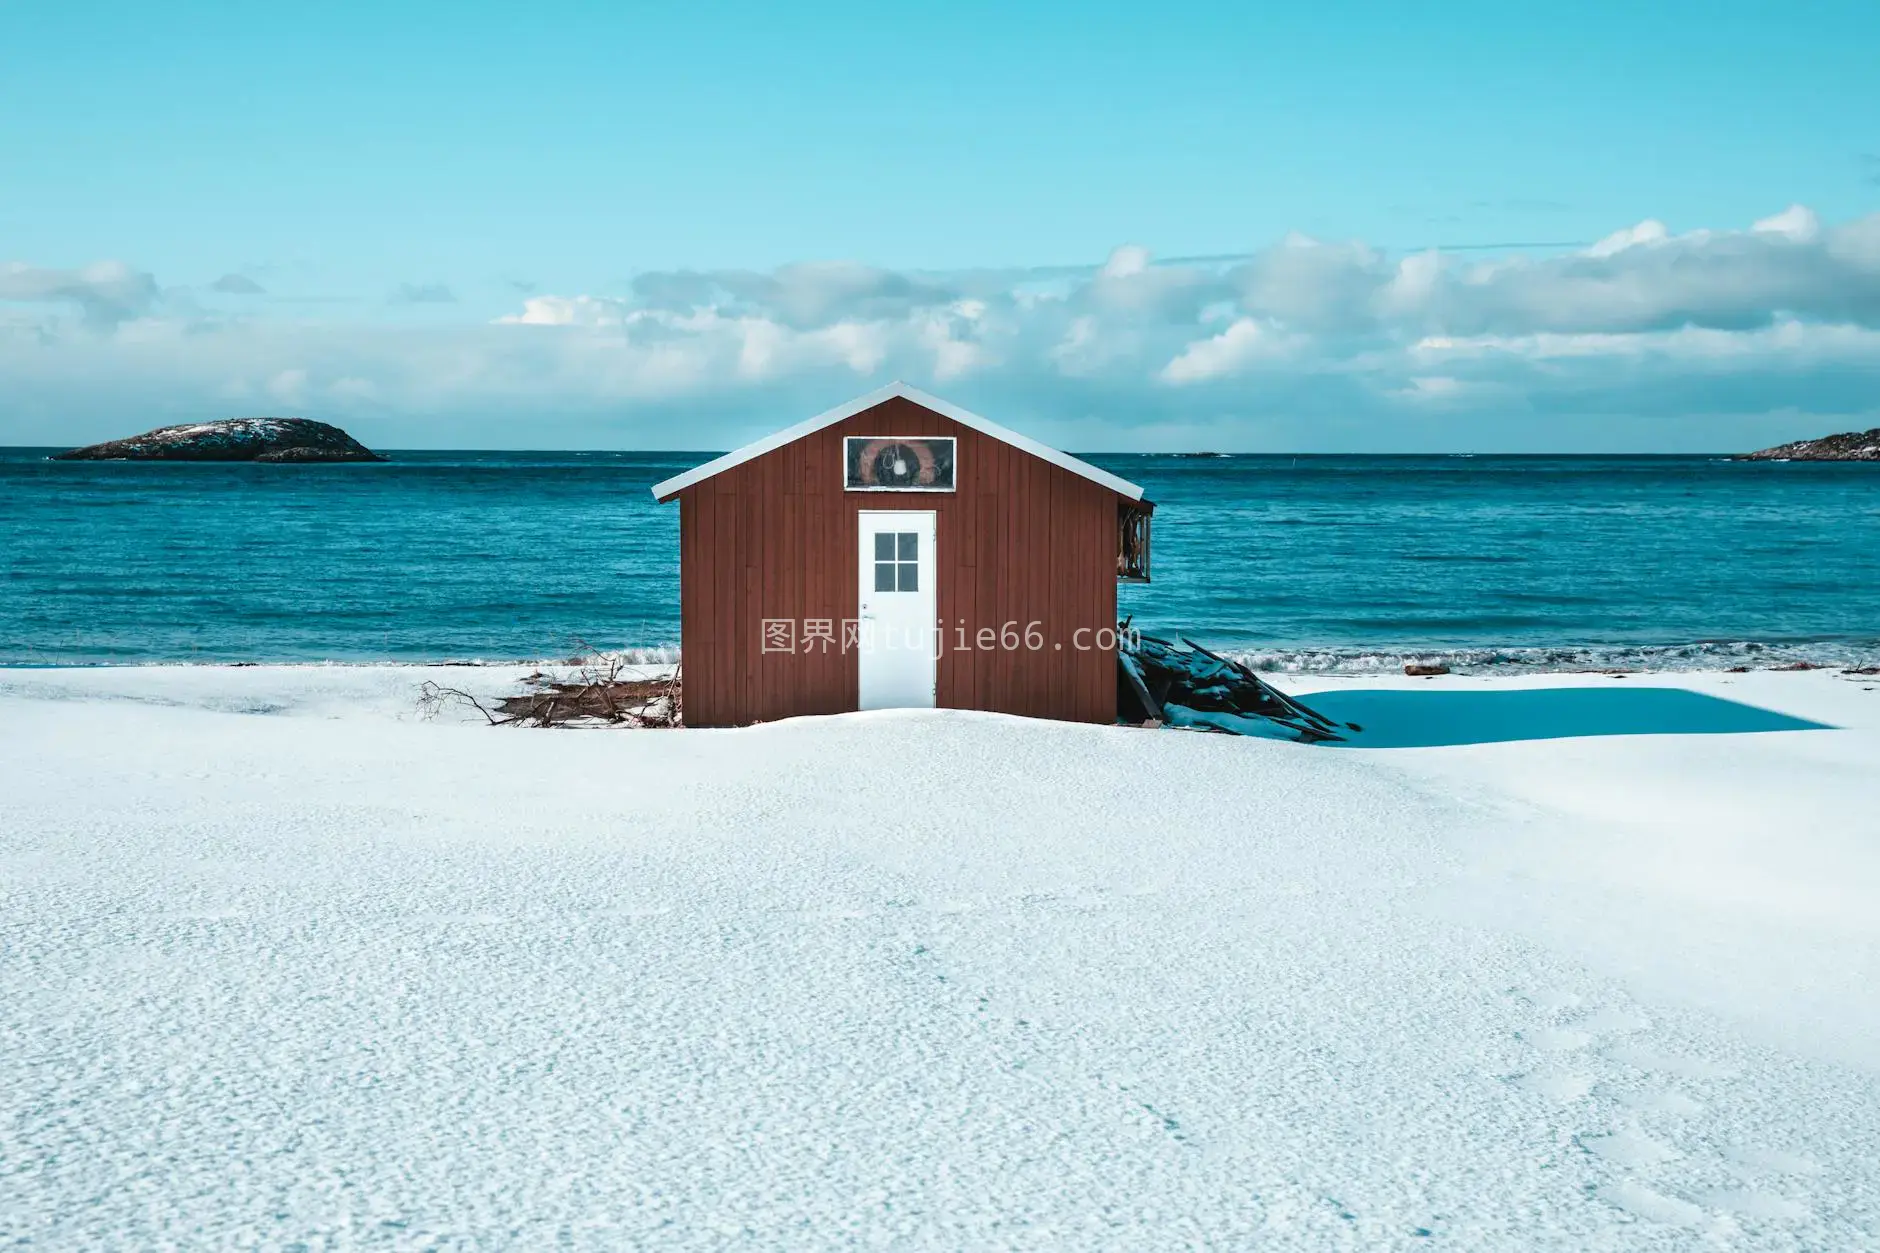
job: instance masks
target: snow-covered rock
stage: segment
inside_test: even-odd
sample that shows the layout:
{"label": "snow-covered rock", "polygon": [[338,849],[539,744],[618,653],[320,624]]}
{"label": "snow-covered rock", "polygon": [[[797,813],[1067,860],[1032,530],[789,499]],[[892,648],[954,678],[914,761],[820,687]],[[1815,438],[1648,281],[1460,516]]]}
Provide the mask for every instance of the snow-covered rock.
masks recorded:
{"label": "snow-covered rock", "polygon": [[59,460],[149,460],[310,462],[384,461],[384,457],[371,451],[338,427],[304,418],[255,417],[173,425],[157,428],[139,435],[66,451],[53,457]]}
{"label": "snow-covered rock", "polygon": [[1738,459],[1747,460],[1880,461],[1880,427],[1864,432],[1848,432],[1810,440],[1798,441],[1746,454]]}

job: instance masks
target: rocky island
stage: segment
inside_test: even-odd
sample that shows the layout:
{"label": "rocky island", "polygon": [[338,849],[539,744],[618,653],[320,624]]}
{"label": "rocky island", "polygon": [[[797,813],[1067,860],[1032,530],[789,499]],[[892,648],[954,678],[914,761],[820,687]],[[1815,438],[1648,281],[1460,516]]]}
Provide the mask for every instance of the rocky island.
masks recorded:
{"label": "rocky island", "polygon": [[1738,456],[1739,460],[1880,461],[1880,427],[1864,432],[1848,432],[1811,440],[1799,441]]}
{"label": "rocky island", "polygon": [[338,427],[310,419],[260,417],[231,419],[164,426],[142,434],[54,454],[53,460],[147,460],[291,463],[338,462],[380,462],[388,459],[366,448]]}

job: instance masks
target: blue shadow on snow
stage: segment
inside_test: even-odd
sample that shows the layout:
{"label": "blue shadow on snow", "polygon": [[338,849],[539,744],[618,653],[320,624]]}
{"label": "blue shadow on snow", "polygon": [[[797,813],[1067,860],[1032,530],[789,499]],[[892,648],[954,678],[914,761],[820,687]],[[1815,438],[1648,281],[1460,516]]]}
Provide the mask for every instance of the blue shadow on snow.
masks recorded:
{"label": "blue shadow on snow", "polygon": [[1345,747],[1370,748],[1434,747],[1592,736],[1667,734],[1722,734],[1835,729],[1824,724],[1683,689],[1615,686],[1482,691],[1334,690],[1301,695],[1303,703],[1338,723],[1358,723],[1364,731],[1352,734]]}

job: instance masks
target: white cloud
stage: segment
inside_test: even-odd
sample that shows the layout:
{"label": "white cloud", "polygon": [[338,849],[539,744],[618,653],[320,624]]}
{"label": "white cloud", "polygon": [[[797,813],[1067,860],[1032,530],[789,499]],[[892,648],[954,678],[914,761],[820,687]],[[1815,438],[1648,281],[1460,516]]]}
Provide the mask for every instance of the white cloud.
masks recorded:
{"label": "white cloud", "polygon": [[882,363],[886,350],[884,329],[874,324],[845,322],[805,331],[763,318],[745,317],[733,319],[710,319],[711,327],[695,326],[697,330],[715,333],[737,344],[737,375],[747,381],[762,382],[831,367],[845,368],[859,376],[866,376]]}
{"label": "white cloud", "polygon": [[[1672,236],[1656,221],[1614,233],[1586,252],[1554,257],[1523,256],[1467,264],[1443,256],[1409,293],[1401,285],[1366,307],[1384,330],[1468,335],[1561,332],[1645,332],[1688,325],[1745,330],[1790,315],[1810,320],[1880,324],[1880,214],[1824,230],[1806,209],[1792,208],[1747,231],[1698,231]],[[1343,324],[1352,331],[1368,325],[1362,318],[1347,316]],[[1371,273],[1370,263],[1345,270]]]}
{"label": "white cloud", "polygon": [[1147,248],[1139,245],[1122,245],[1114,250],[1099,272],[1100,279],[1125,279],[1146,272],[1151,254]]}
{"label": "white cloud", "polygon": [[1755,221],[1752,229],[1759,232],[1781,235],[1798,242],[1810,242],[1820,234],[1820,221],[1814,211],[1796,203],[1780,213]]}
{"label": "white cloud", "polygon": [[1542,333],[1522,335],[1431,336],[1412,344],[1410,354],[1418,360],[1513,358],[1540,361],[1579,358],[1638,358],[1650,356],[1690,363],[1702,361],[1745,370],[1767,367],[1777,357],[1796,367],[1833,361],[1880,365],[1880,330],[1843,324],[1819,324],[1789,319],[1745,332],[1688,326],[1666,331],[1626,334],[1606,333]]}
{"label": "white cloud", "polygon": [[1209,381],[1239,373],[1261,359],[1271,360],[1283,354],[1284,347],[1272,329],[1249,318],[1240,318],[1217,335],[1190,343],[1161,370],[1161,377],[1170,383],[1185,384]]}
{"label": "white cloud", "polygon": [[1405,257],[1398,263],[1395,271],[1377,294],[1374,306],[1382,320],[1413,319],[1432,306],[1443,276],[1443,259],[1438,252],[1426,251]]}
{"label": "white cloud", "polygon": [[986,324],[988,309],[984,301],[962,299],[944,310],[928,310],[919,320],[919,339],[933,354],[932,377],[939,382],[962,377],[991,365],[995,359],[983,341],[988,332]]}
{"label": "white cloud", "polygon": [[1797,205],[1742,229],[1674,233],[1653,219],[1613,233],[1585,252],[1474,257],[1428,252],[1396,257],[1364,244],[1290,237],[1233,265],[1157,264],[1145,248],[1127,244],[1084,271],[906,274],[853,263],[805,263],[768,271],[675,271],[640,274],[627,293],[539,291],[475,324],[444,310],[425,322],[320,320],[274,301],[231,319],[165,295],[150,276],[117,261],[63,271],[16,264],[0,268],[0,369],[18,409],[46,414],[146,412],[153,403],[194,415],[261,403],[419,424],[479,413],[512,423],[568,413],[608,427],[618,444],[726,442],[709,416],[777,406],[779,418],[895,376],[935,385],[1034,424],[1152,444],[1155,433],[1336,420],[1388,432],[1395,411],[1504,430],[1508,419],[1596,421],[1604,413],[1870,413],[1880,402],[1880,214],[1831,226]]}
{"label": "white cloud", "polygon": [[1220,275],[1196,266],[1151,266],[1149,250],[1135,244],[1118,247],[1090,280],[1072,289],[1072,298],[1077,307],[1114,319],[1151,320],[1195,320],[1204,304],[1225,294]]}
{"label": "white cloud", "polygon": [[1654,219],[1647,219],[1633,226],[1616,231],[1604,237],[1585,250],[1585,255],[1597,258],[1609,257],[1632,248],[1665,242],[1670,236],[1665,224]]}
{"label": "white cloud", "polygon": [[159,291],[153,276],[136,270],[122,262],[108,259],[74,270],[49,269],[16,262],[0,264],[0,301],[76,305],[88,320],[97,325],[113,325],[146,312],[157,302]]}
{"label": "white cloud", "polygon": [[587,296],[564,297],[551,295],[525,298],[522,313],[499,317],[496,321],[500,324],[551,326],[586,326],[619,325],[624,319],[627,308],[621,301]]}
{"label": "white cloud", "polygon": [[767,273],[746,270],[657,272],[640,275],[632,286],[639,307],[672,311],[710,306],[733,312],[760,312],[795,329],[811,329],[847,319],[877,320],[905,318],[920,309],[951,304],[960,294],[951,287],[928,278],[845,261],[793,263]]}
{"label": "white cloud", "polygon": [[1361,243],[1325,244],[1297,234],[1234,269],[1227,277],[1243,312],[1314,334],[1347,334],[1367,332],[1378,326],[1381,302],[1398,271],[1383,254]]}

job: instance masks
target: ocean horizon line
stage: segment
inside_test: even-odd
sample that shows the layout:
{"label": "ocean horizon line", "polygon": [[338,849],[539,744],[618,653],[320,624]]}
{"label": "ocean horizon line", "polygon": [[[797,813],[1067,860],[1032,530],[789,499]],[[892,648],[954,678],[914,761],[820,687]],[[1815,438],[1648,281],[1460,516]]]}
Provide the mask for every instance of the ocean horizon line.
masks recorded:
{"label": "ocean horizon line", "polygon": [[[1737,461],[1746,455],[1738,450],[1684,451],[1385,451],[1254,451],[1220,448],[1157,451],[1069,450],[1072,455],[1087,458],[1253,459],[1426,460],[1461,459],[1630,461],[1635,460]],[[522,456],[584,455],[715,458],[733,449],[612,448],[586,447],[406,447],[384,446],[373,450],[388,457],[464,455]],[[205,461],[156,458],[62,462],[71,465],[156,464],[249,464],[241,461]],[[12,454],[46,456],[66,450],[74,445],[0,445],[0,458]],[[1743,462],[1747,464],[1874,464],[1863,462]]]}

